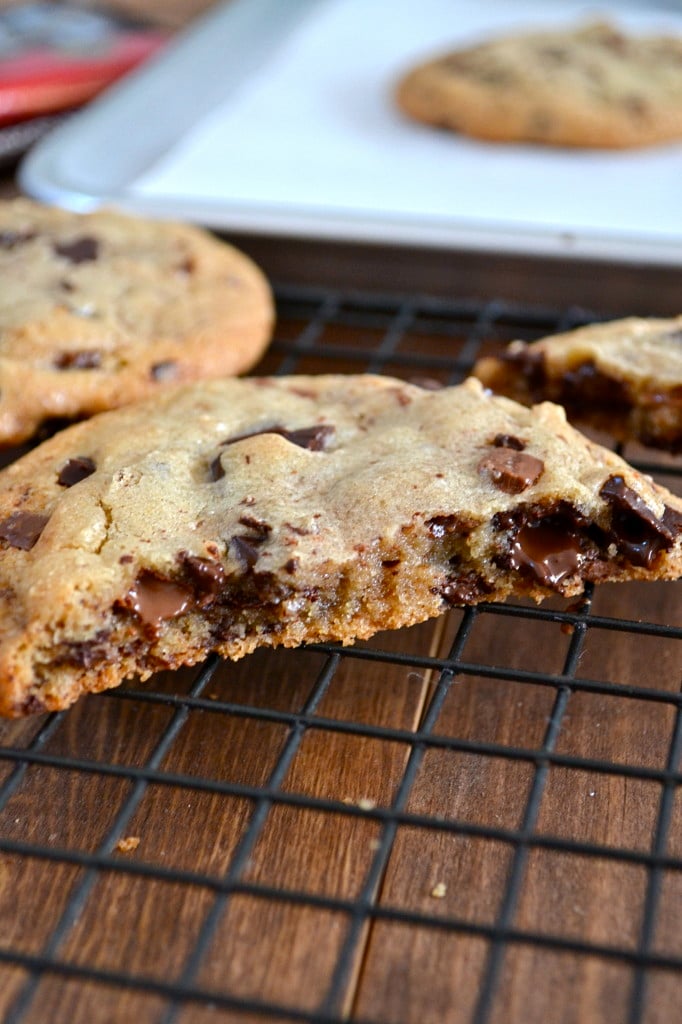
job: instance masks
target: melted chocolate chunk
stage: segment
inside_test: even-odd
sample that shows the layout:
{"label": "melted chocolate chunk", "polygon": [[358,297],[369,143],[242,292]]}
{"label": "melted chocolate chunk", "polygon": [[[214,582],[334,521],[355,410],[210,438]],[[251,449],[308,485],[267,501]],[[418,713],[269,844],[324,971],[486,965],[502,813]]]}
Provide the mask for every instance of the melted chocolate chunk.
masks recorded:
{"label": "melted chocolate chunk", "polygon": [[648,568],[652,566],[661,550],[670,548],[682,526],[682,517],[672,509],[667,508],[663,518],[659,519],[634,490],[626,485],[622,476],[614,475],[609,477],[600,490],[600,494],[610,505],[612,509],[611,538],[620,552],[634,565]]}
{"label": "melted chocolate chunk", "polygon": [[509,448],[519,452],[524,450],[526,446],[526,443],[520,439],[512,435],[506,434],[497,434],[493,440],[494,447],[501,448]]}
{"label": "melted chocolate chunk", "polygon": [[178,367],[176,362],[171,360],[158,363],[151,366],[150,371],[150,375],[153,380],[162,381],[172,380],[176,378],[178,374]]}
{"label": "melted chocolate chunk", "polygon": [[324,450],[329,439],[335,433],[335,429],[332,425],[320,424],[314,426],[290,430],[281,426],[274,426],[254,431],[231,438],[223,443],[229,445],[249,438],[266,434],[275,434],[300,447],[314,451],[320,451]]}
{"label": "melted chocolate chunk", "polygon": [[18,510],[0,523],[0,538],[12,547],[23,550],[30,550],[36,543],[49,519],[46,515]]}
{"label": "melted chocolate chunk", "polygon": [[527,453],[521,452],[509,448],[499,447],[487,454],[478,462],[478,469],[479,473],[488,475],[495,486],[500,490],[509,494],[518,494],[535,484],[545,470],[543,461]]}
{"label": "melted chocolate chunk", "polygon": [[72,263],[77,264],[97,260],[99,253],[99,242],[95,238],[88,236],[83,236],[70,242],[55,243],[53,247],[56,254],[68,260]]}
{"label": "melted chocolate chunk", "polygon": [[527,523],[519,529],[512,543],[510,553],[510,564],[513,569],[533,575],[544,585],[555,587],[567,577],[572,575],[580,568],[582,549],[579,535],[567,528],[566,524],[548,519],[535,523]]}
{"label": "melted chocolate chunk", "polygon": [[226,575],[224,568],[220,563],[208,559],[190,555],[184,551],[179,556],[183,567],[194,589],[194,599],[201,608],[213,602],[225,585]]}
{"label": "melted chocolate chunk", "polygon": [[123,601],[124,605],[137,614],[143,624],[151,628],[154,632],[158,631],[163,622],[182,614],[190,604],[191,596],[186,587],[145,570],[140,573]]}
{"label": "melted chocolate chunk", "polygon": [[94,461],[90,458],[86,456],[79,456],[68,460],[62,467],[59,472],[57,478],[57,482],[64,487],[71,487],[89,476],[96,471],[96,467]]}
{"label": "melted chocolate chunk", "polygon": [[82,369],[90,369],[99,368],[101,364],[101,353],[96,350],[81,350],[79,351],[68,351],[60,353],[55,357],[54,363],[55,367],[61,370]]}
{"label": "melted chocolate chunk", "polygon": [[529,505],[496,514],[491,520],[494,530],[507,532],[509,536],[508,552],[497,561],[500,566],[513,569],[538,580],[544,585],[560,590],[562,581],[580,569],[585,560],[594,560],[598,555],[599,541],[603,536],[579,511],[567,502],[559,502],[554,505],[545,507]]}

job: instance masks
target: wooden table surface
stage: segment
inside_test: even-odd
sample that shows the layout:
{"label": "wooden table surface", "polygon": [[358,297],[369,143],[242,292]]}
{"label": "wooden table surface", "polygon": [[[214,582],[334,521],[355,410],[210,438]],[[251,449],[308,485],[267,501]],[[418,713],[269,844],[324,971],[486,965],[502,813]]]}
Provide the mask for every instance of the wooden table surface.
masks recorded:
{"label": "wooden table surface", "polygon": [[[164,674],[146,684],[83,700],[67,714],[0,723],[0,1017],[8,1024],[218,1024],[343,1020],[422,1024],[669,1024],[682,1016],[682,716],[682,584],[600,587],[586,604],[456,611],[419,627],[382,635],[356,649],[259,652],[239,663]],[[534,337],[585,307],[597,313],[678,313],[680,270],[492,258],[463,253],[431,254],[239,237],[281,287],[276,340],[261,370],[383,369],[406,377],[423,368],[444,378],[479,346],[495,347],[517,333]],[[625,452],[682,494],[679,460],[634,449]],[[179,25],[202,6],[194,0],[147,7],[169,26]],[[2,194],[16,191],[7,175]]]}

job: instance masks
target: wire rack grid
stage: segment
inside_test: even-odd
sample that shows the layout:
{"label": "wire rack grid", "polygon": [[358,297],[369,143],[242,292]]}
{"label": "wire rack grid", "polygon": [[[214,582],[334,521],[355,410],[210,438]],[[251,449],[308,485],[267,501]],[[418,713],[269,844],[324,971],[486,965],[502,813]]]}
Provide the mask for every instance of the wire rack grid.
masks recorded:
{"label": "wire rack grid", "polygon": [[[0,1012],[6,1024],[136,1021],[160,1024],[267,1021],[493,1024],[555,1020],[646,1024],[674,1020],[682,1001],[682,793],[681,598],[679,583],[595,588],[578,603],[480,605],[346,649],[323,644],[295,651],[259,652],[234,665],[212,658],[198,670],[163,673],[144,686],[134,684],[82,701],[69,712],[0,725]],[[447,383],[465,377],[475,358],[515,337],[530,339],[594,319],[587,311],[288,287],[279,287],[277,337],[259,372],[377,372]],[[677,492],[682,490],[680,461],[633,448],[626,456]]]}

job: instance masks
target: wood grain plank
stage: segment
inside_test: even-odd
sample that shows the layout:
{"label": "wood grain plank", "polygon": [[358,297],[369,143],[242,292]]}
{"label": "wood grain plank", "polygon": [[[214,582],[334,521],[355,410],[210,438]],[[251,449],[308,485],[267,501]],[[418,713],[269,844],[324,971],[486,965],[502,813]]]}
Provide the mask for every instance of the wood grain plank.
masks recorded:
{"label": "wood grain plank", "polygon": [[[381,923],[374,927],[354,1009],[360,1014],[392,1022],[469,1021],[483,985],[496,984],[491,1019],[496,1024],[540,1024],[546,1020],[581,1023],[621,1020],[633,988],[630,967],[595,957],[574,957],[536,948],[508,947],[499,979],[485,973],[485,942],[461,934]],[[543,849],[531,849],[521,875],[522,884],[511,922],[516,927],[635,948],[640,934],[647,873],[641,866]],[[493,841],[414,828],[400,830],[382,892],[385,905],[488,924],[498,921],[513,846]],[[637,851],[649,850],[659,807],[661,786],[657,783],[552,766],[547,774],[535,828],[536,832]],[[461,822],[513,829],[520,824],[533,771],[529,762],[435,750],[426,753],[409,807],[419,812]],[[569,700],[557,747],[572,755],[661,768],[665,765],[673,720],[671,707],[607,695],[574,694]],[[438,733],[528,748],[540,745],[551,712],[552,688],[471,677],[455,681],[437,725]],[[577,675],[637,686],[679,689],[679,641],[589,629]],[[483,616],[463,653],[464,660],[551,673],[560,669],[552,658],[564,660],[568,639],[558,625]],[[680,591],[671,585],[647,588],[605,588],[594,603],[598,614],[656,621],[674,618]],[[674,1015],[673,985],[663,986],[664,975],[653,972],[647,991],[647,1013]],[[675,926],[675,911],[662,914],[658,941],[669,946]],[[666,878],[664,890],[679,910],[677,880]],[[673,816],[673,841],[678,843],[682,816]],[[438,881],[446,890],[437,902],[432,896]]]}
{"label": "wood grain plank", "polygon": [[[253,812],[250,800],[152,783],[123,831],[140,839],[139,847],[123,857],[159,867],[159,879],[139,878],[110,871],[99,871],[82,911],[57,951],[61,958],[86,966],[168,978],[179,974],[196,941],[213,898],[210,888],[174,884],[161,878],[164,868],[190,870],[223,877]],[[326,659],[313,652],[262,652],[240,663],[220,665],[207,690],[214,702],[190,712],[160,769],[192,778],[263,787],[289,732],[286,724],[259,720],[247,712],[260,706],[291,713],[299,712]],[[252,992],[300,1001],[302,988],[318,996],[327,981],[346,928],[346,915],[324,913],[307,906],[294,907],[246,897],[234,897],[227,912],[229,938],[213,945],[201,982],[241,996]],[[326,815],[279,806],[273,809],[253,853],[245,878],[263,883],[354,896],[367,868],[378,826],[361,818]],[[6,808],[3,831],[12,836],[12,814],[20,821],[40,806],[24,839],[95,851],[131,787],[130,781],[40,765],[32,769]],[[288,791],[337,799],[389,801],[406,756],[403,745],[355,738],[321,729],[309,731],[284,782]],[[132,693],[124,699],[102,697],[81,702],[67,717],[48,747],[55,759],[66,753],[101,763],[144,765],[172,713],[172,707],[137,701]],[[317,710],[323,716],[411,728],[420,714],[426,676],[406,668],[348,660]],[[28,860],[29,870],[10,879],[10,898],[22,906],[40,908],[40,921],[21,916],[36,953],[62,913],[70,886],[57,884],[60,900],[50,887],[73,868]],[[106,1022],[113,994],[97,1002],[95,985],[84,985],[81,1001],[73,984],[67,1002],[71,1021]],[[63,980],[49,976],[40,980],[28,1008],[29,1019],[44,1020],[61,1013]],[[435,624],[379,639],[387,651],[430,649]],[[158,1005],[154,999],[133,1004],[139,1021],[156,1019]],[[152,691],[174,693],[174,677],[169,673],[150,681]],[[21,948],[19,934],[7,935],[7,946]],[[268,954],[268,942],[281,951],[279,959]],[[231,714],[227,707],[244,708],[244,714]]]}
{"label": "wood grain plank", "polygon": [[22,1024],[70,1024],[74,1021],[85,1021],[134,1024],[155,1024],[160,1018],[165,1003],[160,997],[113,986],[109,986],[77,979],[68,979],[57,975],[47,977],[42,983],[39,997],[28,1009],[22,1020]]}
{"label": "wood grain plank", "polygon": [[[224,912],[201,967],[199,979],[205,986],[235,993],[243,998],[267,999],[300,1008],[314,1009],[323,999],[348,929],[348,915],[307,906],[245,896],[232,898]],[[365,817],[330,814],[310,809],[279,806],[270,810],[262,832],[250,856],[245,878],[255,883],[349,899],[357,898],[377,849],[378,825]],[[384,806],[390,803],[405,766],[407,750],[404,744],[311,728],[306,734],[283,783],[283,789],[305,796]],[[350,659],[343,661],[319,709],[320,716],[389,727],[413,729],[421,713],[428,673],[393,664]],[[381,636],[370,644],[390,653],[410,651],[430,652],[437,624],[429,623],[407,630]],[[350,985],[363,957],[364,936],[360,936],[350,969]],[[189,1009],[181,1020],[193,1020]]]}
{"label": "wood grain plank", "polygon": [[511,947],[506,954],[499,992],[490,1017],[490,1024],[520,1024],[524,1022],[551,1022],[558,1024],[612,1024],[626,1021],[632,990],[632,978],[629,968],[606,961],[561,954],[548,950]]}

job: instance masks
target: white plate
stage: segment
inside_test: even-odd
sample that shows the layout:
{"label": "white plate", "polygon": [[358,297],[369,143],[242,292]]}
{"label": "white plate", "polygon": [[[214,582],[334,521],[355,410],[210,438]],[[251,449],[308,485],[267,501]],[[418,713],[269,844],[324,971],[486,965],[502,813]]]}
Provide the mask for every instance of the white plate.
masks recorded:
{"label": "white plate", "polygon": [[313,238],[582,257],[682,265],[682,143],[624,152],[577,151],[477,142],[406,121],[390,99],[393,82],[407,66],[441,49],[514,28],[570,24],[581,18],[605,16],[634,31],[682,31],[680,5],[613,3],[451,0],[235,0],[214,10],[160,55],[37,145],[21,167],[20,183],[29,194],[79,210],[110,203],[142,213],[193,220],[217,229]]}

